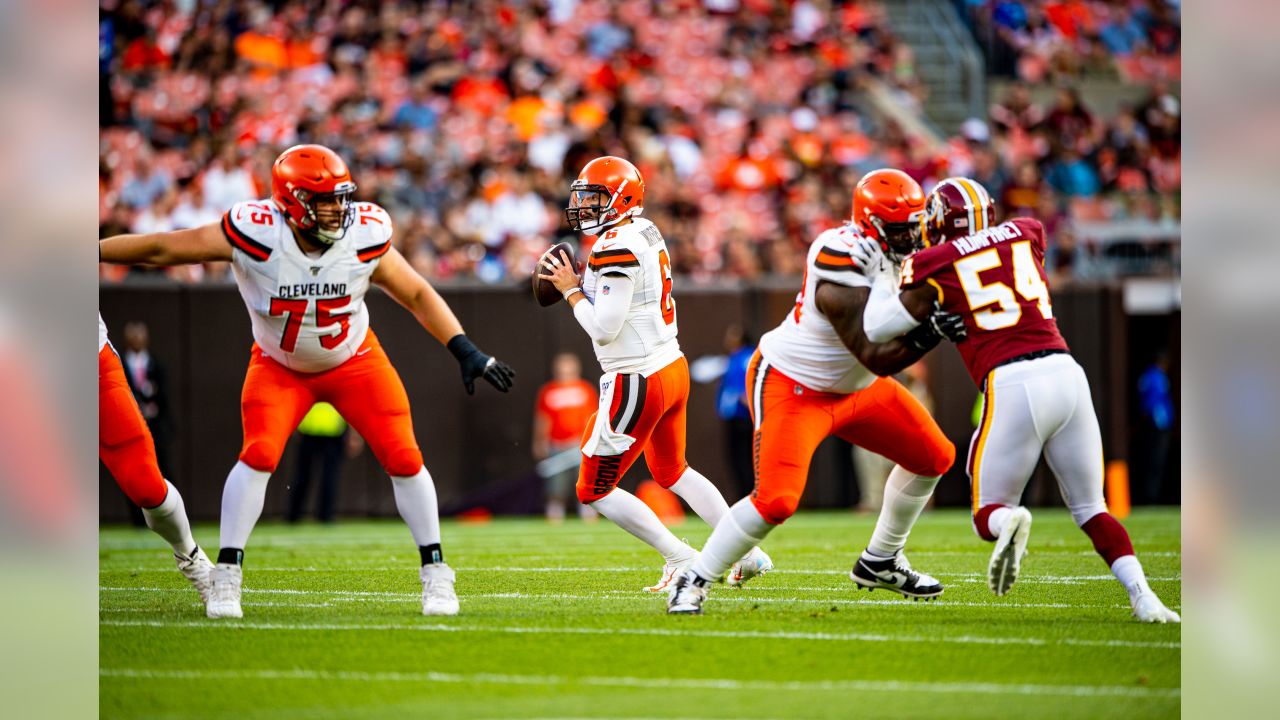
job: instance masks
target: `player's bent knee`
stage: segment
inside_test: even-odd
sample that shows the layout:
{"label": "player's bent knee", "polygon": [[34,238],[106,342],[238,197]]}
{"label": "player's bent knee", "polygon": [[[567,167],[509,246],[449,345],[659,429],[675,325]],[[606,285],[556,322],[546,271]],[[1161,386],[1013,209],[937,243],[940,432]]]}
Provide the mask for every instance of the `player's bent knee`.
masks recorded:
{"label": "player's bent knee", "polygon": [[785,494],[762,498],[757,495],[751,497],[754,506],[764,520],[772,525],[778,525],[783,523],[797,511],[800,497],[794,494]]}
{"label": "player's bent knee", "polygon": [[903,464],[904,468],[915,474],[928,477],[939,476],[950,470],[956,459],[956,449],[954,444],[943,436],[923,445],[921,455],[917,458],[913,458],[912,466]]}
{"label": "player's bent knee", "polygon": [[687,463],[671,470],[661,470],[652,472],[654,481],[661,487],[665,489],[670,489],[683,475],[689,466]]}
{"label": "player's bent knee", "polygon": [[578,501],[582,504],[588,505],[602,499],[612,491],[614,487],[610,487],[602,491],[598,490],[592,486],[579,483],[576,487],[576,493]]}
{"label": "player's bent knee", "polygon": [[254,441],[247,444],[242,450],[239,460],[254,470],[261,472],[271,473],[275,471],[284,448],[273,443],[262,441]]}
{"label": "player's bent knee", "polygon": [[116,477],[117,483],[122,490],[133,503],[142,508],[153,508],[162,504],[167,494],[167,486],[158,471],[152,472],[140,467],[135,471],[127,471]]}
{"label": "player's bent knee", "polygon": [[424,464],[420,450],[416,447],[400,449],[390,452],[381,461],[384,468],[388,475],[394,477],[406,477],[415,475],[423,468]]}

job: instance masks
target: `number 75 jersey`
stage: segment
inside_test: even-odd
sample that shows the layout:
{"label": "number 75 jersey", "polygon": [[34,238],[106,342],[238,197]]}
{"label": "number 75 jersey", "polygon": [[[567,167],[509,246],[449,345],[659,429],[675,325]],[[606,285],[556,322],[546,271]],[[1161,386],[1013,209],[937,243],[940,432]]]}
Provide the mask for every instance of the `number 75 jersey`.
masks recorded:
{"label": "number 75 jersey", "polygon": [[611,229],[599,236],[592,249],[583,278],[583,292],[595,304],[609,289],[606,275],[622,275],[632,280],[634,287],[631,304],[621,331],[615,340],[606,345],[592,345],[604,372],[637,373],[647,377],[682,356],[677,337],[676,303],[672,295],[672,275],[670,257],[664,240],[654,223],[642,218],[636,218],[631,222]]}
{"label": "number 75 jersey", "polygon": [[1038,351],[1068,349],[1055,321],[1043,263],[1046,245],[1043,225],[1033,218],[1015,218],[974,234],[927,248],[913,254],[903,264],[900,284],[903,289],[927,285],[934,287],[942,310],[964,317],[969,335],[957,347],[974,381],[979,384],[999,364],[1014,357]]}
{"label": "number 75 jersey", "polygon": [[392,222],[385,210],[372,203],[353,204],[354,220],[342,238],[318,256],[307,255],[299,246],[283,214],[268,200],[236,203],[222,218],[222,229],[233,249],[233,270],[237,284],[250,316],[255,342],[267,356],[294,371],[313,373],[333,369],[354,356],[368,334],[369,320],[364,298],[380,258],[391,249]]}

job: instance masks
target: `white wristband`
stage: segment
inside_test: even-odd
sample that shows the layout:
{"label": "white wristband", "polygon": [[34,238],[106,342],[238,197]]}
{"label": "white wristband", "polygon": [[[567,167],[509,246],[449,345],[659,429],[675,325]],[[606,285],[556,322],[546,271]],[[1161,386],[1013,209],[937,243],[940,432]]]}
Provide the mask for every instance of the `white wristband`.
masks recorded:
{"label": "white wristband", "polygon": [[576,293],[582,293],[583,291],[580,286],[575,286],[563,292],[563,297],[567,302],[571,296]]}

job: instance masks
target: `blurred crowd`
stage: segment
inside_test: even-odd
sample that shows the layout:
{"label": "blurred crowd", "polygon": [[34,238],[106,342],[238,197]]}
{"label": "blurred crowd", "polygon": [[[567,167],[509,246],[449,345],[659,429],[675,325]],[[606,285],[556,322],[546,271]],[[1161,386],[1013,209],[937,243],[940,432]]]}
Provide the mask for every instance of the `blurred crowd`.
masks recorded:
{"label": "blurred crowd", "polygon": [[[923,97],[911,48],[893,36],[881,2],[824,0],[710,0],[607,2],[600,0],[483,0],[465,3],[421,1],[102,0],[100,33],[100,235],[177,229],[215,221],[234,201],[268,196],[270,163],[279,151],[298,142],[324,143],[345,156],[362,198],[383,204],[396,220],[398,247],[419,271],[433,279],[474,278],[495,284],[522,280],[546,246],[569,235],[562,214],[569,182],[588,159],[614,153],[635,161],[647,178],[646,216],[658,224],[671,247],[675,272],[700,280],[798,274],[811,237],[847,217],[851,187],[866,170],[887,166],[901,167],[927,185],[949,174],[968,174],[987,184],[1008,213],[1030,211],[1047,220],[1066,248],[1060,270],[1085,276],[1066,218],[1177,217],[1181,125],[1176,97],[1157,82],[1145,104],[1104,120],[1092,114],[1069,88],[1050,106],[1036,105],[1022,85],[997,100],[988,119],[973,119],[943,147],[933,146],[870,113],[861,93],[873,78],[907,98]],[[1022,6],[1027,25],[1047,16],[1054,3],[994,2],[973,7],[1006,24],[1007,5]],[[174,269],[170,276],[192,281],[225,278],[226,267]],[[1149,3],[1111,2],[1082,5],[1143,6]]]}
{"label": "blurred crowd", "polygon": [[989,73],[1011,76],[1033,83],[1074,80],[1083,77],[1109,77],[1134,82],[1177,79],[1180,75],[1180,0],[954,0],[986,51]]}

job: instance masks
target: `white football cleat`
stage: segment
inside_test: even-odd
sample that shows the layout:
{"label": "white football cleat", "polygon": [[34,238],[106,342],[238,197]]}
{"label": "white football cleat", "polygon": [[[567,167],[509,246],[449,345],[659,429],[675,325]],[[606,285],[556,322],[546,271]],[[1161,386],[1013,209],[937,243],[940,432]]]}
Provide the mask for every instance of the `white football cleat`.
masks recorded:
{"label": "white football cleat", "polygon": [[643,588],[645,592],[656,593],[665,592],[669,590],[677,576],[685,570],[691,567],[694,562],[698,557],[698,553],[694,552],[688,559],[676,564],[664,564],[660,580],[654,585]]}
{"label": "white football cleat", "polygon": [[1141,592],[1137,597],[1132,599],[1133,616],[1143,623],[1180,623],[1181,619],[1179,615],[1165,606],[1153,592]]}
{"label": "white football cleat", "polygon": [[455,571],[445,563],[435,563],[421,566],[420,577],[423,585],[422,598],[422,614],[428,616],[450,616],[457,615],[460,608],[455,589]]}
{"label": "white football cleat", "polygon": [[209,573],[211,588],[206,607],[206,615],[210,618],[242,618],[241,600],[242,568],[238,564],[218,563]]}
{"label": "white football cleat", "polygon": [[774,568],[771,558],[762,550],[758,547],[753,547],[739,562],[734,564],[725,578],[726,584],[732,587],[740,587],[745,583],[755,577],[765,574]]}
{"label": "white football cleat", "polygon": [[197,546],[190,557],[184,556],[178,553],[174,553],[177,567],[184,576],[199,593],[202,603],[208,603],[211,591],[211,581],[210,574],[213,569],[213,565],[203,550]]}
{"label": "white football cleat", "polygon": [[1032,519],[1030,512],[1024,507],[1012,508],[1008,520],[996,541],[990,561],[988,572],[989,588],[998,596],[1003,596],[1009,591],[1017,579],[1020,569],[1020,563],[1026,553]]}
{"label": "white football cleat", "polygon": [[707,596],[708,590],[707,583],[701,580],[691,569],[677,575],[669,591],[667,614],[684,615],[702,615],[702,605]]}

